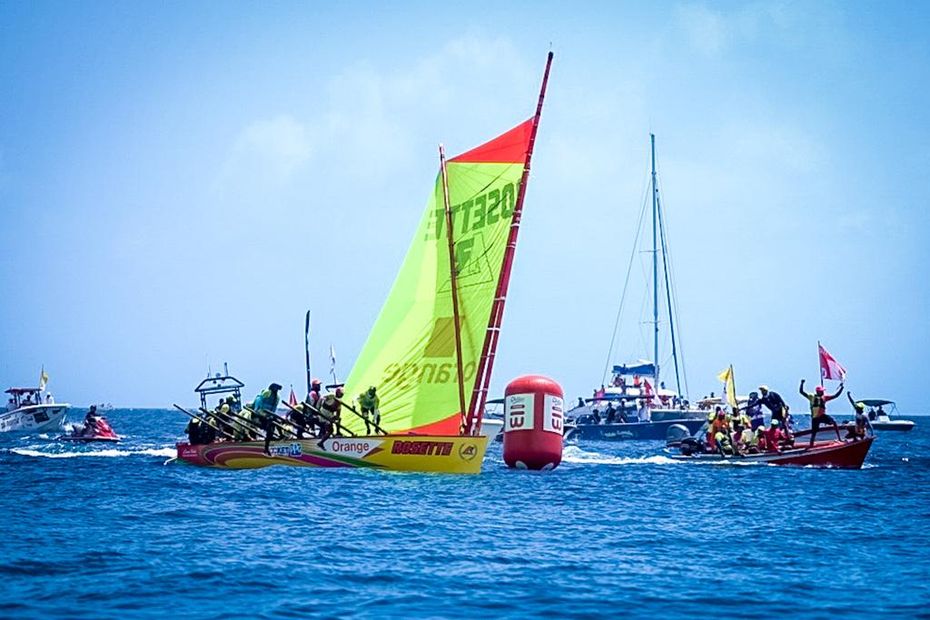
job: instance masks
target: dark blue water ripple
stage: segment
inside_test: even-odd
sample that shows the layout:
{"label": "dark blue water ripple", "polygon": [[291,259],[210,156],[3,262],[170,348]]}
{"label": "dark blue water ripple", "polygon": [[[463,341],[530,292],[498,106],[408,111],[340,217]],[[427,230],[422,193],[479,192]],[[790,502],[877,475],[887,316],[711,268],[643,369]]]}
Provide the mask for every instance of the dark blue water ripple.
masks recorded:
{"label": "dark blue water ripple", "polygon": [[0,505],[6,528],[0,567],[0,617],[178,618],[443,617],[481,616],[587,618],[592,616],[769,618],[779,614],[812,618],[921,616],[930,611],[930,560],[926,551],[930,521],[930,420],[908,435],[881,435],[861,472],[746,466],[682,465],[658,456],[660,444],[596,444],[567,448],[565,464],[550,473],[511,472],[502,466],[499,445],[492,447],[481,476],[454,476],[363,471],[318,471],[286,468],[233,472],[164,464],[185,421],[170,411],[113,411],[111,421],[130,438],[117,446],[71,446],[36,437],[5,438],[0,445]]}

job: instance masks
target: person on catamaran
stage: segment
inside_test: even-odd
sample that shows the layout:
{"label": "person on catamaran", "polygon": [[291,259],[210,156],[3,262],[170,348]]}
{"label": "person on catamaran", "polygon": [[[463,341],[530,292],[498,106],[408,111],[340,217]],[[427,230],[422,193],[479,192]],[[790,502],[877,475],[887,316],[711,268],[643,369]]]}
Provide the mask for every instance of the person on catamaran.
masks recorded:
{"label": "person on catamaran", "polygon": [[865,412],[865,403],[855,401],[850,392],[847,391],[847,396],[855,411],[855,422],[853,427],[848,430],[847,439],[859,440],[863,439],[867,436],[874,436],[874,430],[868,417]]}
{"label": "person on catamaran", "polygon": [[817,386],[813,395],[806,392],[804,389],[805,380],[802,378],[799,388],[799,393],[807,399],[810,404],[811,420],[811,436],[809,446],[812,448],[814,444],[816,435],[821,425],[827,424],[831,424],[836,434],[837,440],[842,440],[839,431],[836,421],[826,413],[826,404],[830,401],[838,397],[844,391],[844,385],[841,381],[839,388],[835,394],[827,396],[823,386]]}
{"label": "person on catamaran", "polygon": [[360,411],[366,426],[366,435],[372,435],[370,424],[373,421],[376,431],[380,424],[380,420],[379,399],[376,393],[376,386],[371,386],[367,391],[359,396],[358,400],[360,407]]}
{"label": "person on catamaran", "polygon": [[616,420],[616,411],[612,402],[607,405],[605,423],[608,424],[613,424]]}

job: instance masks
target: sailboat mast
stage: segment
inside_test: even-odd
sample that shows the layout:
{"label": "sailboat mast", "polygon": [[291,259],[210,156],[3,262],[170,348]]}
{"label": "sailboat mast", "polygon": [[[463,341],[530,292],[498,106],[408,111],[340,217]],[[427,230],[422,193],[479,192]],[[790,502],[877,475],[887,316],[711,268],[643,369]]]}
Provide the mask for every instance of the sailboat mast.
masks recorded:
{"label": "sailboat mast", "polygon": [[659,215],[660,240],[663,258],[664,284],[665,284],[672,349],[672,354],[674,363],[676,382],[676,388],[679,396],[683,395],[687,398],[687,394],[682,394],[682,386],[677,353],[677,344],[674,318],[675,314],[673,310],[668,261],[668,251],[663,212],[662,211],[661,200],[658,201],[659,207],[658,211]]}
{"label": "sailboat mast", "polygon": [[549,51],[537,105],[529,138],[524,168],[519,187],[501,273],[499,279],[492,307],[482,353],[476,371],[476,379],[464,430],[464,434],[476,434],[480,431],[481,417],[485,404],[499,335],[521,219],[526,188],[529,176],[533,151],[554,52]]}
{"label": "sailboat mast", "polygon": [[659,333],[658,312],[658,263],[657,230],[658,206],[655,159],[655,138],[654,134],[650,133],[651,147],[651,174],[652,190],[653,218],[652,224],[653,226],[652,234],[653,246],[652,250],[653,256],[653,316],[654,338],[654,355],[653,360],[655,371],[655,390],[659,389],[660,382],[659,377],[659,363],[658,340]]}
{"label": "sailboat mast", "polygon": [[447,235],[450,267],[450,276],[452,299],[457,366],[457,377],[461,416],[466,416],[463,370],[463,359],[461,339],[461,326],[458,301],[457,280],[457,269],[455,257],[453,226],[453,216],[449,198],[448,181],[444,148],[442,144],[439,145],[440,164]]}

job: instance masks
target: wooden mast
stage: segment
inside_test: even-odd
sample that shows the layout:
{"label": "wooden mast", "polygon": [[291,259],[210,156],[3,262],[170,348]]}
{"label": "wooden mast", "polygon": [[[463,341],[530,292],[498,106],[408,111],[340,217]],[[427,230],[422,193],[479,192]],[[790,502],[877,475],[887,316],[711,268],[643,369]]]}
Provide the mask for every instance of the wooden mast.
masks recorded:
{"label": "wooden mast", "polygon": [[476,371],[475,387],[473,392],[467,417],[464,423],[464,434],[474,435],[480,433],[481,417],[485,404],[498,341],[513,262],[527,183],[529,176],[533,151],[554,52],[549,51],[536,110],[531,129],[524,166],[514,210],[507,246],[505,250],[503,265],[492,306],[483,349]]}
{"label": "wooden mast", "polygon": [[457,270],[454,247],[453,216],[449,196],[448,182],[444,147],[440,143],[439,149],[441,174],[450,266],[450,276],[453,312],[455,341],[457,362],[457,375],[460,409],[463,420],[463,429],[466,415],[465,396],[463,372],[463,359],[461,339],[461,325],[458,301],[457,280]]}

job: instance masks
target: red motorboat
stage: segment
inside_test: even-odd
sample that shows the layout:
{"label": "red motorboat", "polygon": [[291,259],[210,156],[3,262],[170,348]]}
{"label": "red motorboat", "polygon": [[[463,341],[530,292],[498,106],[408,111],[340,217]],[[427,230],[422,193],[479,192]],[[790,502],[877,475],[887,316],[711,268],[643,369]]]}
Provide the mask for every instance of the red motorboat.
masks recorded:
{"label": "red motorboat", "polygon": [[852,469],[860,469],[875,438],[867,437],[863,439],[841,441],[837,440],[817,441],[812,448],[806,443],[799,442],[796,447],[776,452],[767,452],[742,455],[724,456],[718,453],[669,454],[670,458],[682,461],[742,464],[750,464],[757,463],[777,465],[804,466],[823,468]]}

